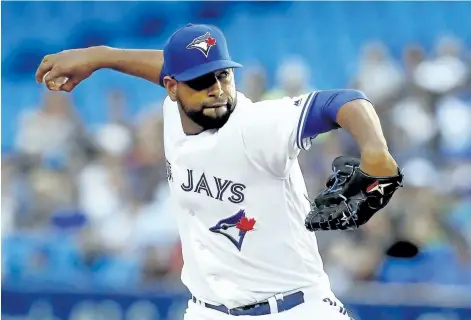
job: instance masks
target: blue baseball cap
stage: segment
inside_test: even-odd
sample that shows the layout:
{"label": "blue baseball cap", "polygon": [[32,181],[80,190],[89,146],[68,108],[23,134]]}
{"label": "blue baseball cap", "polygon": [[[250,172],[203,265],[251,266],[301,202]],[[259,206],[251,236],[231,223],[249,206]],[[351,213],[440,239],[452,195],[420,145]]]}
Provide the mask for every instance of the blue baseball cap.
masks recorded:
{"label": "blue baseball cap", "polygon": [[189,24],[184,27],[176,31],[168,40],[164,48],[164,63],[163,72],[179,81],[186,81],[194,79],[208,73],[214,72],[221,69],[242,67],[242,65],[236,62],[231,59],[224,34],[220,29],[212,25],[194,24]]}

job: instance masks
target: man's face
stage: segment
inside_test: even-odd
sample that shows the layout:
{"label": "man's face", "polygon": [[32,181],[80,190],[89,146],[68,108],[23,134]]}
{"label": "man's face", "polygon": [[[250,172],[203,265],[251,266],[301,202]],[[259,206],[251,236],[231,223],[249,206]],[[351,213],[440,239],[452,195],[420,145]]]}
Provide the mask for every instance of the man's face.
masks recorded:
{"label": "man's face", "polygon": [[223,69],[186,82],[177,82],[176,99],[180,107],[189,118],[205,130],[212,129],[219,129],[227,122],[237,103],[233,69]]}

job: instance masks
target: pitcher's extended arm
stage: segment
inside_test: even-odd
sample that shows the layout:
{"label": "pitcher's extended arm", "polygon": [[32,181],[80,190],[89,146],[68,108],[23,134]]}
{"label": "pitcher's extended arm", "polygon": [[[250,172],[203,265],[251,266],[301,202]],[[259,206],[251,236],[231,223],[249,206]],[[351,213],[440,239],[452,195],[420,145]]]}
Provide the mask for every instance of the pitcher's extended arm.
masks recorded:
{"label": "pitcher's extended arm", "polygon": [[[36,80],[39,84],[44,81],[50,90],[60,90],[70,92],[82,81],[87,78],[94,72],[100,69],[107,68],[144,79],[157,84],[161,85],[161,73],[163,65],[163,50],[157,50],[123,49],[113,48],[105,46],[98,46],[89,48],[66,50],[55,54],[51,54],[44,57],[36,72]],[[60,87],[57,87],[54,80],[65,76],[69,80]]]}

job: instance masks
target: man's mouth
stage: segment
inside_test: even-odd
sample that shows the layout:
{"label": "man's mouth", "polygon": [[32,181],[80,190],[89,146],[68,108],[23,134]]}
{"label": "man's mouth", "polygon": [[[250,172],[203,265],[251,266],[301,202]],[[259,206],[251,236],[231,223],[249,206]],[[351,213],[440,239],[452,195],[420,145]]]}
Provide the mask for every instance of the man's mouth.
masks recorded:
{"label": "man's mouth", "polygon": [[226,102],[227,103],[222,103],[207,105],[204,106],[205,109],[214,109],[222,107],[227,107],[228,103]]}

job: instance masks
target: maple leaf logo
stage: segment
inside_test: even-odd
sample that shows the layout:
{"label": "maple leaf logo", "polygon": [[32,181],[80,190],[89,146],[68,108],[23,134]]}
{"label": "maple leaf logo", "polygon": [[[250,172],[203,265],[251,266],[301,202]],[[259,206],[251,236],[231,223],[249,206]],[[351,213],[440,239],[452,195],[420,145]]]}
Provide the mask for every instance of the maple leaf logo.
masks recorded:
{"label": "maple leaf logo", "polygon": [[209,36],[206,40],[205,42],[209,45],[207,46],[214,46],[216,43],[216,39],[212,37]]}
{"label": "maple leaf logo", "polygon": [[236,225],[236,228],[240,230],[245,232],[253,230],[256,222],[254,218],[247,219],[244,215]]}

